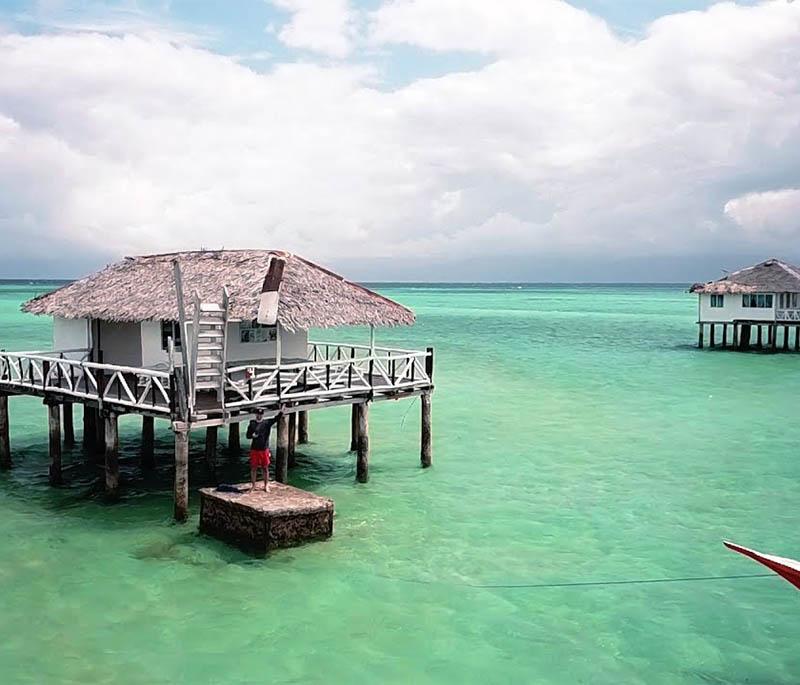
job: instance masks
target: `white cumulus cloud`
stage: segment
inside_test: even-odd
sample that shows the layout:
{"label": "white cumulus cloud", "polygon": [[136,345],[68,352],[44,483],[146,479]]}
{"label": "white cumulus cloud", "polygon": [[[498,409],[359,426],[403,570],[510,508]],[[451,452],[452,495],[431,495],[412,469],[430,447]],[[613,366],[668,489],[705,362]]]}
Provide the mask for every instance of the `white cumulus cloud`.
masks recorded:
{"label": "white cumulus cloud", "polygon": [[751,193],[729,200],[725,205],[724,211],[737,224],[756,237],[774,235],[781,237],[800,237],[800,189],[787,188],[778,190]]}
{"label": "white cumulus cloud", "polygon": [[291,13],[291,19],[278,30],[278,38],[289,47],[306,49],[338,58],[345,58],[351,53],[356,35],[358,14],[351,6],[349,0],[270,0],[271,4]]}
{"label": "white cumulus cloud", "polygon": [[[64,254],[102,247],[113,254],[197,247],[269,246],[295,250],[329,263],[341,259],[411,259],[420,262],[488,255],[590,255],[595,259],[653,254],[691,254],[716,249],[722,227],[734,243],[771,251],[775,233],[755,236],[735,200],[743,188],[798,187],[800,138],[800,3],[724,4],[659,20],[639,39],[619,38],[601,21],[562,2],[399,0],[384,3],[370,18],[369,41],[385,50],[400,42],[424,50],[474,50],[486,55],[487,64],[471,71],[417,79],[400,88],[379,87],[373,65],[354,61],[274,63],[261,74],[229,57],[157,37],[113,36],[82,32],[59,35],[0,34],[0,231],[8,253],[25,255],[32,238],[55,241]],[[328,38],[312,39],[313,31],[283,35],[285,41],[330,55],[347,55],[352,38],[325,42],[350,20],[323,22]],[[292,14],[288,26],[301,26],[298,17],[325,4],[279,0]]]}

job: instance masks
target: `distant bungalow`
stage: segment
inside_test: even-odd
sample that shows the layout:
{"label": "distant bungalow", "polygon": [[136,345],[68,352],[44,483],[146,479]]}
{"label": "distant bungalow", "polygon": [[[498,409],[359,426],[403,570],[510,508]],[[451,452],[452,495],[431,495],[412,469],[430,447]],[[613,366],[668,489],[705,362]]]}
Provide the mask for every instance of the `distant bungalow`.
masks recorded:
{"label": "distant bungalow", "polygon": [[[718,280],[692,285],[690,292],[698,294],[698,320],[699,332],[698,347],[704,347],[704,327],[709,327],[709,346],[717,346],[716,327],[721,325],[722,331],[721,346],[739,349],[750,349],[754,346],[774,351],[778,349],[790,350],[791,329],[794,329],[794,350],[800,349],[800,267],[773,258],[728,274]],[[729,326],[732,334],[729,339]]]}
{"label": "distant bungalow", "polygon": [[[374,401],[422,396],[422,466],[431,464],[430,417],[434,350],[406,350],[375,346],[374,327],[414,324],[413,311],[297,255],[267,249],[189,252],[129,257],[102,270],[23,304],[23,311],[53,317],[54,349],[29,352],[0,352],[0,468],[11,466],[8,426],[8,397],[15,395],[40,395],[48,407],[50,431],[50,483],[61,483],[61,440],[73,442],[72,403],[84,405],[84,445],[104,456],[106,493],[115,498],[119,485],[117,417],[125,413],[143,416],[142,463],[145,468],[153,462],[153,419],[163,420],[175,434],[175,519],[186,520],[188,504],[188,433],[193,427],[206,429],[206,455],[212,470],[219,426],[229,426],[229,446],[239,449],[239,422],[251,419],[258,408],[277,419],[276,479],[285,484],[296,440],[307,440],[307,412],[334,406],[351,405],[351,449],[357,452],[357,480],[368,480],[368,406]],[[309,329],[369,325],[371,336],[364,344],[312,342],[308,338]]]}

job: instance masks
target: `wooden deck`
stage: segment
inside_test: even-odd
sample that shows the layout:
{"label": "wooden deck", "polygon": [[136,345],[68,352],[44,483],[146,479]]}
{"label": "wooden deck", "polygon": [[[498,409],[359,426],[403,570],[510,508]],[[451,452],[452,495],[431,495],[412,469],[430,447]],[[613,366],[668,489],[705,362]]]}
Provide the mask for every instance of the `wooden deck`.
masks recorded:
{"label": "wooden deck", "polygon": [[221,491],[215,488],[200,489],[201,497],[200,531],[250,551],[263,553],[272,549],[297,545],[311,540],[328,538],[332,535],[334,504],[332,500],[282,483],[271,482],[267,493],[263,489],[263,481],[259,481],[253,491],[249,483],[235,485],[239,492]]}

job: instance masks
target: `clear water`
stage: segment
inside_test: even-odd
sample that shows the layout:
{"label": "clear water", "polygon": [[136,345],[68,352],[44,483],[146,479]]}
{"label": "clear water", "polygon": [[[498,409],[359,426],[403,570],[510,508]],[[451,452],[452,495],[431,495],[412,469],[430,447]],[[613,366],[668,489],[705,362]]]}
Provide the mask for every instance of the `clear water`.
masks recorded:
{"label": "clear water", "polygon": [[[79,447],[65,455],[67,486],[48,488],[45,413],[40,401],[18,397],[10,402],[15,470],[0,477],[0,683],[648,683],[797,683],[800,679],[798,595],[781,579],[756,577],[646,584],[541,586],[575,583],[758,574],[760,567],[723,549],[723,537],[788,556],[800,556],[797,534],[800,457],[798,357],[695,350],[694,299],[676,287],[502,286],[387,286],[382,290],[416,309],[417,326],[380,332],[379,343],[437,348],[434,469],[418,469],[419,403],[383,403],[373,407],[371,483],[354,484],[354,456],[347,453],[349,416],[345,408],[311,414],[311,440],[291,478],[294,484],[334,498],[337,510],[333,540],[252,559],[196,533],[196,515],[185,527],[171,524],[171,433],[158,428],[158,474],[146,477],[137,469],[137,421],[121,422],[123,502],[105,506]],[[43,286],[0,286],[0,336],[8,348],[29,349],[48,345],[49,322],[18,313],[18,304]],[[200,432],[193,441],[192,487],[205,483]],[[220,454],[226,479],[245,478],[246,464]],[[366,331],[340,331],[324,337],[368,340]]]}

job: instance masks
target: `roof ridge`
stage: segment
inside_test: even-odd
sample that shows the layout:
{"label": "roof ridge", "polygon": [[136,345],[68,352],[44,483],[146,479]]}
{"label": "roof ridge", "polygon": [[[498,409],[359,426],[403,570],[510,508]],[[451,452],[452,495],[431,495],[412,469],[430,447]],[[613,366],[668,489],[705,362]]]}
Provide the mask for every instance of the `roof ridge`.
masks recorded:
{"label": "roof ridge", "polygon": [[775,263],[788,273],[799,281],[800,281],[800,272],[796,270],[796,268],[789,264],[780,260],[775,259]]}

